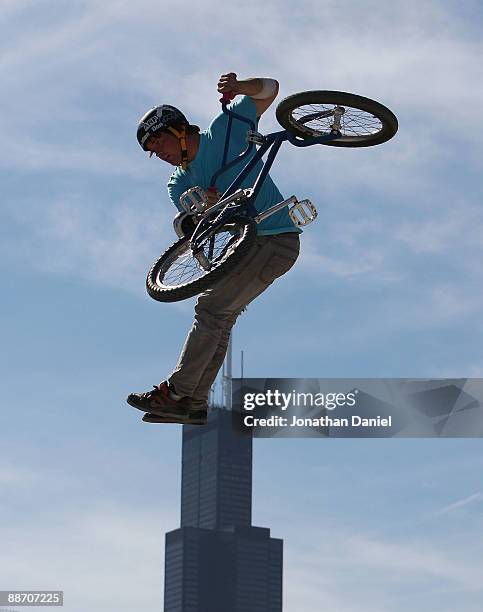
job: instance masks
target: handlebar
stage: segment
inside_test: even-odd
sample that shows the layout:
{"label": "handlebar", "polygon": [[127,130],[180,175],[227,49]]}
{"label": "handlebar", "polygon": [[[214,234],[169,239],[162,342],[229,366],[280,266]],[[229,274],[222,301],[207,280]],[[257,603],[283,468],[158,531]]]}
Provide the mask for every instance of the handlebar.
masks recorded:
{"label": "handlebar", "polygon": [[222,104],[226,104],[233,100],[236,95],[234,92],[224,92],[222,95],[221,99],[220,97],[220,101]]}

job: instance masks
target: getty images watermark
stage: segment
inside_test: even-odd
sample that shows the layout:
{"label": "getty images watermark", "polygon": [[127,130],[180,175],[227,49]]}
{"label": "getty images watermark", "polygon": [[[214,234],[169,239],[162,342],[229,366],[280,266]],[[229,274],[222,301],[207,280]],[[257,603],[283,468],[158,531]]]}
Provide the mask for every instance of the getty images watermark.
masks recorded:
{"label": "getty images watermark", "polygon": [[[356,406],[356,400],[359,390],[355,389],[347,394],[339,392],[318,393],[298,392],[294,390],[288,393],[270,389],[262,393],[245,393],[242,397],[243,411],[252,411],[256,408],[265,407],[279,408],[282,412],[287,411],[289,407],[304,408],[310,407],[332,411],[339,407],[351,407]],[[384,417],[379,416],[367,418],[354,414],[349,417],[337,417],[333,415],[325,414],[310,417],[293,414],[289,417],[273,414],[268,417],[257,417],[253,414],[248,414],[243,417],[245,425],[251,427],[270,427],[274,426],[285,427],[328,427],[349,427],[390,427],[392,423],[392,416]]]}
{"label": "getty images watermark", "polygon": [[233,379],[233,424],[240,432],[260,437],[483,437],[483,379]]}

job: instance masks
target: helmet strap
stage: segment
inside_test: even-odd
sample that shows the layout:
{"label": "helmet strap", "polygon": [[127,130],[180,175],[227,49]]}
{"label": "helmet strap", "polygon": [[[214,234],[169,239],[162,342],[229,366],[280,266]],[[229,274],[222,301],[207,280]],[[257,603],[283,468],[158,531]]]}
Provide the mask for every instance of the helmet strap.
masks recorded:
{"label": "helmet strap", "polygon": [[175,128],[171,126],[166,129],[172,133],[172,134],[178,138],[180,144],[181,150],[181,166],[183,170],[186,170],[188,161],[188,154],[186,140],[186,127],[184,124],[178,132]]}

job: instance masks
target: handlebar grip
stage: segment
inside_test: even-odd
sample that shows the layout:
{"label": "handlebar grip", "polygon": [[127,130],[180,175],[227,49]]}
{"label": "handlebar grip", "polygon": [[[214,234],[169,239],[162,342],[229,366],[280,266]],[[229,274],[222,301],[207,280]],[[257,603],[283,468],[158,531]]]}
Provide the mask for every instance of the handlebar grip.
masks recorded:
{"label": "handlebar grip", "polygon": [[228,103],[232,100],[233,100],[236,94],[233,92],[224,92],[221,97],[220,100],[221,103]]}

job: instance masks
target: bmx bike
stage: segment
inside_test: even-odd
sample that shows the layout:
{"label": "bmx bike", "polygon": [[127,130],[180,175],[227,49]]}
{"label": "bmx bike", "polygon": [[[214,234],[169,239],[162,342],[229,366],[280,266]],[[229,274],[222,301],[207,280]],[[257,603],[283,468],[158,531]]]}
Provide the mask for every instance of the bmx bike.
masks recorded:
{"label": "bmx bike", "polygon": [[[227,107],[231,99],[230,94],[224,94],[221,100],[223,112],[228,115],[228,121],[222,165],[212,178],[209,189],[216,189],[216,181],[225,171],[244,160],[249,159],[215,205],[209,206],[207,193],[200,187],[191,187],[180,196],[180,204],[183,210],[174,220],[174,227],[179,239],[160,256],[148,272],[146,284],[148,294],[157,301],[166,302],[180,301],[194,296],[212,286],[241,263],[255,240],[257,224],[286,206],[293,222],[298,228],[307,225],[317,217],[316,208],[309,199],[298,200],[294,195],[259,213],[255,207],[255,200],[283,142],[287,141],[298,148],[320,144],[338,147],[365,147],[381,144],[394,136],[398,128],[397,118],[387,107],[368,98],[353,94],[335,91],[308,91],[294,94],[282,100],[276,108],[276,117],[283,130],[264,135],[258,132],[252,120],[236,113]],[[234,117],[248,124],[246,149],[236,158],[227,163],[227,154],[232,122]],[[268,151],[267,157],[252,186],[243,189],[239,186]],[[255,146],[259,149],[252,155]]]}

